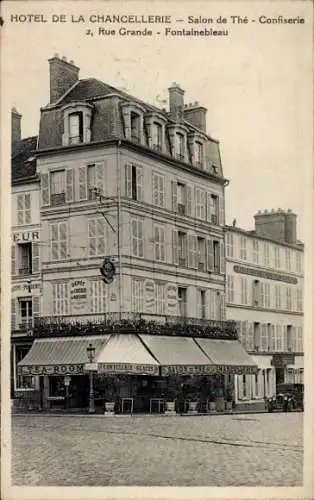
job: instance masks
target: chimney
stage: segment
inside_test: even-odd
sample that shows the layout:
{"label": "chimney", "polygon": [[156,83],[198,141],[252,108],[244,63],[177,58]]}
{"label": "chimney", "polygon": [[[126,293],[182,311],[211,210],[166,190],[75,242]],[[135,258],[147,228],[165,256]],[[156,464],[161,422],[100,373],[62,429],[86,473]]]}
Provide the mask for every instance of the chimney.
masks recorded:
{"label": "chimney", "polygon": [[21,121],[22,115],[18,113],[16,109],[12,107],[11,114],[11,145],[14,150],[15,147],[21,139]]}
{"label": "chimney", "polygon": [[173,83],[169,89],[168,88],[169,94],[169,104],[170,118],[172,118],[175,122],[179,121],[183,118],[184,104],[184,92],[177,83]]}
{"label": "chimney", "polygon": [[290,210],[286,211],[280,208],[276,210],[272,209],[271,211],[264,210],[264,212],[260,211],[254,216],[255,222],[255,230],[257,235],[266,237],[277,241],[295,244],[296,242],[296,215]]}
{"label": "chimney", "polygon": [[60,98],[78,81],[80,68],[74,65],[73,61],[67,61],[66,57],[60,58],[58,54],[54,54],[54,56],[49,60],[50,74],[50,104],[55,103]]}
{"label": "chimney", "polygon": [[204,107],[200,106],[198,102],[194,102],[196,103],[191,103],[187,105],[185,105],[184,112],[184,117],[186,121],[187,121],[205,133],[206,133],[206,117],[207,109]]}

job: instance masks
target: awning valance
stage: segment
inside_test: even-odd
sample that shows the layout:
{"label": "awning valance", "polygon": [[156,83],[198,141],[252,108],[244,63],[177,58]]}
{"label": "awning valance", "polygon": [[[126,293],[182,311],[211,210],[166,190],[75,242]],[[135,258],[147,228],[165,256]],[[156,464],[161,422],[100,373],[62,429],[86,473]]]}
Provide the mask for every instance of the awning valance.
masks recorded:
{"label": "awning valance", "polygon": [[257,366],[249,355],[238,341],[197,338],[195,341],[216,367],[216,371],[220,372],[242,374],[251,373],[255,373],[258,368]]}
{"label": "awning valance", "polygon": [[84,373],[84,366],[88,361],[87,347],[92,344],[95,349],[94,356],[96,362],[101,349],[109,339],[109,334],[102,336],[71,337],[36,339],[27,355],[18,363],[18,373],[25,375],[72,375]]}
{"label": "awning valance", "polygon": [[161,375],[167,375],[176,374],[180,375],[201,374],[208,374],[213,373],[213,367],[211,362],[194,341],[193,338],[185,337],[146,335],[140,335],[141,339],[161,365]]}
{"label": "awning valance", "polygon": [[111,336],[108,342],[101,351],[98,357],[98,372],[110,374],[131,374],[154,375],[159,375],[159,364],[148,351],[137,335],[133,334],[116,334]]}

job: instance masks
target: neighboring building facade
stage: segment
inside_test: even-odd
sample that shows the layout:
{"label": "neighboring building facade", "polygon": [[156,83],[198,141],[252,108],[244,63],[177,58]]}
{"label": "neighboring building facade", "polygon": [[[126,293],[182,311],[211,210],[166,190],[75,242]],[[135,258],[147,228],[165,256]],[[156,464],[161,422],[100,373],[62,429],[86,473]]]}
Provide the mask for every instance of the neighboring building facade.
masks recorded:
{"label": "neighboring building facade", "polygon": [[237,329],[243,346],[252,356],[259,368],[257,375],[236,376],[236,403],[245,405],[263,403],[264,398],[275,394],[277,383],[303,383],[303,257],[304,247],[296,238],[296,215],[290,211],[278,210],[259,212],[255,216],[255,231],[245,231],[235,226],[226,226],[226,265],[227,285],[226,292],[227,318],[237,321]]}

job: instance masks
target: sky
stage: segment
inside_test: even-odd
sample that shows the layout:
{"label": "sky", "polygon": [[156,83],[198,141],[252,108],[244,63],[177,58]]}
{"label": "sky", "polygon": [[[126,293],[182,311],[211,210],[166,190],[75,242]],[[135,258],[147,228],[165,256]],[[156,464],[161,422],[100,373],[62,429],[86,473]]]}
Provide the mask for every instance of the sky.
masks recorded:
{"label": "sky", "polygon": [[[226,222],[230,224],[235,217],[238,225],[245,229],[253,229],[253,215],[259,210],[278,208],[291,209],[298,215],[298,238],[304,239],[307,218],[305,200],[309,191],[309,172],[312,167],[313,106],[312,101],[312,21],[311,2],[264,1],[254,2],[174,1],[143,1],[39,2],[2,2],[2,15],[4,20],[1,62],[3,74],[2,101],[9,110],[14,105],[22,115],[22,133],[24,137],[38,134],[39,108],[49,102],[49,72],[48,59],[56,53],[71,59],[81,68],[80,78],[95,77],[157,106],[167,107],[168,89],[172,82],[178,82],[185,91],[185,102],[197,101],[207,108],[207,133],[219,140],[224,173],[230,183],[226,190]],[[206,37],[185,37],[165,36],[164,29],[170,25],[148,25],[155,32],[152,37],[97,35],[97,27],[118,30],[120,26],[88,22],[91,14],[171,15],[171,29],[216,29],[228,30],[228,36]],[[272,18],[280,16],[306,19],[304,24],[260,24],[259,16]],[[47,22],[11,22],[10,15],[31,14],[43,14]],[[188,23],[188,16],[210,18],[215,22],[203,24]],[[52,23],[52,14],[66,16],[66,23]],[[232,23],[231,16],[248,17],[249,23]],[[126,29],[144,29],[147,25],[127,24]],[[225,24],[216,24],[218,16],[227,18]],[[75,22],[80,15],[84,16],[85,22]],[[93,29],[94,36],[85,34],[88,29]]]}

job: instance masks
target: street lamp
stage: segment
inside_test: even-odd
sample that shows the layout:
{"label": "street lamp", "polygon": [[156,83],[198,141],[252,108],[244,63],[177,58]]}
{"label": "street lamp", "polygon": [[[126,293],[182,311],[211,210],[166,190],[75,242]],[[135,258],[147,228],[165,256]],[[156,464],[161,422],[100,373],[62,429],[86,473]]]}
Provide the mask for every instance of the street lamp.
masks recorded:
{"label": "street lamp", "polygon": [[[93,367],[91,366],[89,368],[89,409],[88,411],[90,414],[95,413],[94,393],[93,380]],[[95,348],[91,343],[87,348],[87,353],[90,365],[91,364],[92,365],[92,364],[94,360]]]}

